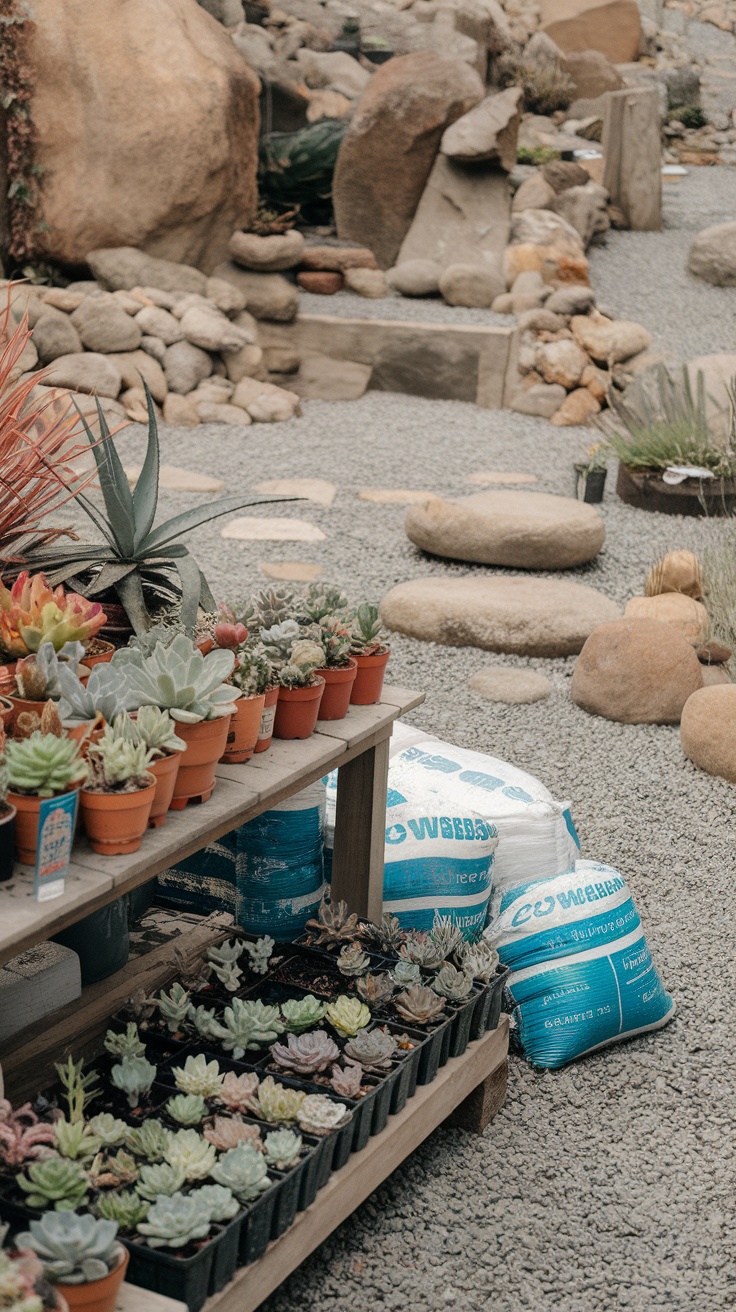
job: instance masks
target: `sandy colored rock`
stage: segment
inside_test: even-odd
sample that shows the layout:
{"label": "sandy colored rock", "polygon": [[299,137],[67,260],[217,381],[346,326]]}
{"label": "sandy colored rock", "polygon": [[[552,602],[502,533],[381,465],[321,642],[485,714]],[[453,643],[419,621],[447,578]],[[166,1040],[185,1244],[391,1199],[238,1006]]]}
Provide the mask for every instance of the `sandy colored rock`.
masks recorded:
{"label": "sandy colored rock", "polygon": [[206,281],[205,295],[208,300],[214,303],[217,308],[227,315],[237,314],[245,309],[245,297],[242,292],[221,278],[211,277]]}
{"label": "sandy colored rock", "polygon": [[344,276],[345,287],[350,291],[367,298],[380,299],[386,296],[387,290],[385,274],[382,270],[359,267],[346,269]]}
{"label": "sandy colored rock", "polygon": [[262,352],[264,366],[269,372],[292,375],[298,372],[301,362],[301,356],[294,348],[286,346],[266,346]]}
{"label": "sandy colored rock", "polygon": [[464,481],[471,484],[483,486],[488,486],[500,484],[516,485],[532,484],[538,482],[538,477],[534,474],[518,471],[483,470],[466,475]]}
{"label": "sandy colored rock", "polygon": [[302,357],[298,374],[290,386],[300,397],[334,401],[355,400],[364,395],[368,387],[372,373],[372,366],[349,360],[339,360],[320,352],[305,351]]}
{"label": "sandy colored rock", "polygon": [[556,426],[574,426],[587,424],[592,416],[600,411],[601,407],[599,402],[587,387],[580,387],[568,393],[558,410],[551,416],[551,422]]}
{"label": "sandy colored rock", "polygon": [[490,308],[497,295],[502,294],[505,284],[498,268],[488,268],[478,264],[469,264],[457,263],[448,265],[442,272],[439,282],[439,290],[447,304],[474,308]]}
{"label": "sandy colored rock", "polygon": [[134,422],[148,425],[149,419],[146,396],[143,387],[137,386],[128,389],[121,392],[119,399],[125,410],[126,416]]}
{"label": "sandy colored rock", "polygon": [[245,377],[262,377],[264,370],[264,353],[261,347],[254,345],[247,345],[236,351],[230,351],[225,354],[224,359],[228,379],[236,383]]}
{"label": "sandy colored rock", "polygon": [[92,352],[84,352],[77,354],[73,353],[56,358],[48,367],[45,380],[48,385],[115,399],[120,392],[122,381],[119,369],[103,354]]}
{"label": "sandy colored rock", "polygon": [[152,356],[143,350],[136,350],[131,352],[109,354],[108,359],[121,371],[122,385],[125,389],[142,387],[141,377],[147,384],[155,402],[162,404],[168,392],[168,387],[162,367]]}
{"label": "sandy colored rock", "polygon": [[701,669],[703,686],[706,687],[732,683],[727,667],[722,664],[709,664],[701,662]]}
{"label": "sandy colored rock", "polygon": [[430,259],[417,258],[406,260],[386,272],[386,279],[389,286],[406,296],[421,296],[437,294],[439,290],[439,280],[442,270],[441,265]]}
{"label": "sandy colored rock", "polygon": [[167,347],[161,339],[154,336],[144,334],[141,339],[141,349],[163,365],[165,359]]}
{"label": "sandy colored rock", "polygon": [[309,500],[328,507],[333,503],[337,490],[336,485],[326,480],[315,478],[291,478],[266,480],[255,485],[254,490],[261,494],[268,494],[287,497],[293,497]]}
{"label": "sandy colored rock", "polygon": [[321,541],[327,537],[318,526],[307,521],[293,518],[274,518],[240,517],[227,524],[221,531],[222,538],[246,541]]}
{"label": "sandy colored rock", "polygon": [[483,85],[478,74],[459,58],[422,51],[389,60],[374,73],[360,100],[340,148],[333,179],[333,200],[338,236],[367,246],[373,251],[380,267],[392,267],[426,185],[444,130],[483,98]]}
{"label": "sandy colored rock", "polygon": [[208,377],[212,371],[212,360],[208,353],[186,341],[182,340],[175,342],[166,348],[163,367],[169,391],[182,395],[186,395],[194,390],[200,382]]}
{"label": "sandy colored rock", "polygon": [[213,271],[213,275],[230,283],[245,295],[247,311],[256,319],[264,319],[285,322],[293,320],[298,312],[299,296],[296,286],[278,273],[263,273],[243,269],[228,261],[217,266]]}
{"label": "sandy colored rock", "polygon": [[413,489],[378,489],[364,488],[358,493],[359,499],[379,504],[394,504],[407,505],[422,504],[427,501],[436,498],[436,494],[428,491]]}
{"label": "sandy colored rock", "polygon": [[479,493],[450,502],[438,497],[408,510],[405,524],[407,535],[416,546],[434,555],[477,563],[529,569],[564,569],[582,564],[594,558],[603,545],[605,532],[603,520],[595,508],[573,499],[535,492],[492,491]]}
{"label": "sandy colored rock", "polygon": [[548,699],[552,691],[552,685],[546,677],[534,671],[504,666],[495,666],[484,669],[470,678],[470,688],[485,699],[494,702],[510,704],[528,704]]}
{"label": "sandy colored rock", "polygon": [[337,272],[321,271],[302,271],[297,274],[297,284],[305,291],[321,295],[332,295],[342,290],[344,283],[343,275]]}
{"label": "sandy colored rock", "polygon": [[198,412],[195,405],[190,401],[188,397],[174,392],[168,392],[163,403],[163,414],[164,422],[171,425],[189,427],[198,425],[200,421]]}
{"label": "sandy colored rock", "polygon": [[197,404],[197,412],[202,423],[219,423],[237,427],[249,426],[253,422],[251,416],[241,408],[224,401],[209,401],[203,400]]}
{"label": "sandy colored rock", "polygon": [[[153,300],[155,304],[161,304],[160,293],[204,293],[207,277],[198,269],[186,264],[153,256],[133,247],[112,247],[88,251],[86,259],[98,282],[109,291],[144,288],[148,299]],[[151,296],[150,289],[158,289],[159,297]]]}
{"label": "sandy colored rock", "polygon": [[155,337],[164,342],[167,347],[184,339],[184,331],[179,321],[172,313],[158,306],[143,307],[137,315],[135,321],[143,335]]}
{"label": "sandy colored rock", "polygon": [[80,292],[71,292],[67,289],[58,287],[52,287],[43,291],[41,298],[45,304],[64,312],[70,313],[77,309],[84,299],[84,294]]}
{"label": "sandy colored rock", "polygon": [[345,272],[351,269],[377,269],[377,263],[373,252],[366,247],[324,246],[305,246],[300,262],[302,268],[307,270]]}
{"label": "sandy colored rock", "polygon": [[610,384],[610,374],[605,370],[589,363],[583,371],[580,380],[580,386],[587,388],[600,406],[605,401]]}
{"label": "sandy colored rock", "polygon": [[668,553],[652,567],[645,581],[645,596],[652,596],[672,592],[681,593],[696,599],[702,598],[703,592],[703,581],[702,568],[698,557],[692,552],[685,550],[677,550]]}
{"label": "sandy colored rock", "polygon": [[32,342],[38,353],[38,358],[42,364],[47,364],[60,356],[82,352],[82,344],[76,329],[67,315],[60,313],[53,313],[53,307],[49,306],[48,312],[41,314],[34,327]]}
{"label": "sandy colored rock", "polygon": [[572,582],[525,577],[455,577],[427,578],[397,585],[384,597],[380,609],[384,622],[389,628],[421,640],[452,646],[476,646],[485,650],[534,656],[563,656],[579,652],[590,633],[600,625],[618,618],[618,607],[594,588]]}
{"label": "sandy colored rock", "polygon": [[590,180],[585,185],[569,188],[558,194],[552,202],[550,208],[567,220],[580,236],[584,246],[587,248],[594,236],[604,233],[610,228],[610,218],[608,210],[609,192],[602,186]]}
{"label": "sandy colored rock", "polygon": [[550,37],[563,51],[601,51],[613,64],[632,62],[638,58],[641,39],[641,23],[637,0],[540,0],[540,31]]}
{"label": "sandy colored rock", "polygon": [[515,193],[512,203],[512,212],[516,213],[528,209],[547,209],[557,194],[554,189],[545,179],[540,172],[536,172],[531,176],[525,179]]}
{"label": "sandy colored rock", "polygon": [[243,346],[252,344],[249,333],[230,320],[223,314],[212,307],[191,306],[182,316],[180,322],[182,331],[186,339],[195,346],[210,352],[224,352],[240,350]]}
{"label": "sandy colored rock", "polygon": [[38,233],[39,253],[65,264],[82,264],[91,250],[113,246],[140,247],[156,255],[209,268],[223,258],[231,232],[250,220],[256,209],[256,188],[259,84],[224,29],[188,0],[54,0],[35,0],[27,54],[33,92],[30,111],[36,135],[35,162],[43,171],[43,226]]}
{"label": "sandy colored rock", "polygon": [[535,383],[527,387],[523,386],[515,389],[508,402],[508,408],[518,413],[549,419],[557,412],[564,401],[566,395],[565,388],[558,384]]}
{"label": "sandy colored rock", "polygon": [[491,308],[495,313],[509,315],[513,313],[513,298],[508,291],[495,298]]}
{"label": "sandy colored rock", "polygon": [[229,241],[228,254],[235,263],[247,269],[263,272],[277,272],[292,268],[300,263],[304,250],[304,237],[295,229],[291,229],[285,233],[262,236],[248,232],[235,232]]}
{"label": "sandy colored rock", "polygon": [[546,308],[551,311],[563,315],[584,315],[595,306],[595,292],[588,285],[571,285],[560,287],[553,291],[546,304]]}
{"label": "sandy colored rock", "polygon": [[570,325],[575,339],[590,356],[597,362],[610,365],[627,360],[639,352],[647,349],[651,344],[651,336],[647,329],[635,322],[622,320],[613,321],[597,313],[583,316],[573,316]]}
{"label": "sandy colored rock", "polygon": [[545,270],[545,277],[555,278],[559,282],[580,284],[588,281],[588,264],[579,234],[566,220],[546,209],[528,209],[511,215],[510,243],[503,254],[503,270],[507,285],[511,287],[520,272]]}
{"label": "sandy colored rock", "polygon": [[521,88],[513,86],[487,97],[445,130],[441,140],[440,149],[444,155],[461,162],[495,161],[509,173],[516,163],[518,130],[521,120],[523,94]]}
{"label": "sandy colored rock", "polygon": [[245,409],[252,419],[261,422],[272,422],[288,420],[298,411],[300,399],[297,394],[264,381],[246,377],[238,383],[232,396],[233,405]]}
{"label": "sandy colored rock", "polygon": [[529,310],[540,309],[549,290],[539,270],[530,269],[519,273],[514,280],[511,290],[513,312],[518,315],[523,314]]}
{"label": "sandy colored rock", "polygon": [[575,84],[575,99],[596,99],[608,92],[620,89],[625,85],[624,80],[615,66],[601,51],[595,49],[581,50],[575,49],[568,52],[561,61],[561,68]]}
{"label": "sandy colored rock", "polygon": [[316,581],[324,572],[324,568],[316,563],[283,561],[279,562],[266,562],[260,561],[259,568],[266,577],[274,580],[304,582]]}
{"label": "sandy colored rock", "polygon": [[115,300],[113,295],[102,293],[95,296],[87,297],[71,316],[71,322],[77,332],[84,347],[89,350],[107,353],[134,350],[140,346],[142,328]]}
{"label": "sandy colored rock", "polygon": [[535,367],[546,383],[557,383],[568,389],[575,387],[579,382],[583,371],[588,363],[587,355],[575,342],[568,339],[558,341],[538,343],[535,349]]}
{"label": "sandy colored rock", "polygon": [[429,259],[445,267],[458,263],[483,265],[500,274],[503,251],[509,236],[510,190],[506,174],[491,165],[462,165],[438,154],[410,227],[401,245],[397,263],[402,264],[411,259]]}
{"label": "sandy colored rock", "polygon": [[707,611],[701,603],[693,598],[677,592],[667,592],[656,595],[631,598],[625,607],[625,618],[656,620],[671,625],[679,631],[693,647],[699,648],[704,641],[708,632],[709,622]]}
{"label": "sandy colored rock", "polygon": [[305,81],[308,87],[318,89],[329,88],[353,99],[358,98],[364,90],[370,79],[370,73],[353,57],[345,51],[318,51],[302,47],[295,53],[302,75],[301,80]]}
{"label": "sandy colored rock", "polygon": [[702,686],[701,666],[691,644],[668,624],[653,620],[625,618],[596,629],[587,640],[575,667],[571,687],[571,698],[586,711],[623,723],[677,724],[688,697]]}
{"label": "sandy colored rock", "polygon": [[703,688],[693,693],[686,703],[682,713],[680,732],[682,747],[685,754],[695,765],[709,773],[736,783],[736,684],[723,684]]}
{"label": "sandy colored rock", "polygon": [[691,245],[687,267],[692,275],[716,286],[736,287],[736,221],[732,220],[710,226],[699,233]]}

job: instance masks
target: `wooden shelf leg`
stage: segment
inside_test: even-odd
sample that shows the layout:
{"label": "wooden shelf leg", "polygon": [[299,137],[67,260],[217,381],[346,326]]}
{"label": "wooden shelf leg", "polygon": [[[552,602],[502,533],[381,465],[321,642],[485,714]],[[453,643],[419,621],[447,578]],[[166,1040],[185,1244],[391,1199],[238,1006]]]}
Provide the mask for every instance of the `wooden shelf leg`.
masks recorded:
{"label": "wooden shelf leg", "polygon": [[508,1059],[506,1059],[470,1093],[445,1121],[446,1125],[467,1130],[478,1134],[482,1133],[503,1105],[506,1096],[508,1079]]}
{"label": "wooden shelf leg", "polygon": [[346,900],[351,912],[378,922],[382,913],[387,789],[390,739],[388,736],[339,769],[334,840],[331,895],[333,900]]}

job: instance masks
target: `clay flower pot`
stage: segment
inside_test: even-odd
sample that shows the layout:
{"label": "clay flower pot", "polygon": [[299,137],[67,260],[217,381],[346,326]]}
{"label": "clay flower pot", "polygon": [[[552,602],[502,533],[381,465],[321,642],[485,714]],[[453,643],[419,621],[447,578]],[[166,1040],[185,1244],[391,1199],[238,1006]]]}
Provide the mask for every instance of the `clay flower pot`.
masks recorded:
{"label": "clay flower pot", "polygon": [[74,724],[67,722],[64,726],[65,736],[77,742],[81,754],[86,757],[90,746],[99,741],[106,727],[106,722],[101,713],[97,712],[94,719]]}
{"label": "clay flower pot", "polygon": [[356,678],[358,666],[355,657],[349,657],[347,665],[320,668],[316,673],[325,679],[325,687],[319,709],[319,720],[333,721],[345,718],[348,712],[353,685]]}
{"label": "clay flower pot", "polygon": [[254,751],[258,753],[266,751],[271,745],[275,715],[279,694],[279,687],[276,683],[266,690],[264,698],[264,704],[258,736]]}
{"label": "clay flower pot", "polygon": [[183,751],[177,750],[165,754],[151,762],[148,767],[148,773],[152,774],[157,782],[148,821],[149,827],[158,827],[163,824],[172,800],[175,785],[183,755]]}
{"label": "clay flower pot", "polygon": [[276,709],[274,728],[274,737],[282,739],[304,739],[310,737],[316,726],[325,685],[323,676],[314,675],[315,682],[303,687],[288,688],[280,687]]}
{"label": "clay flower pot", "polygon": [[266,694],[257,694],[249,697],[242,696],[237,699],[235,713],[231,718],[226,748],[220,760],[225,763],[241,763],[250,759],[254,752],[259,735]]}
{"label": "clay flower pot", "polygon": [[93,850],[103,855],[110,855],[131,853],[138,850],[147,826],[156,786],[153,780],[147,787],[126,793],[97,793],[82,789],[80,795],[80,803],[85,831]]}
{"label": "clay flower pot", "polygon": [[10,698],[4,695],[0,694],[0,720],[5,730],[9,730],[14,718],[15,710],[14,706]]}
{"label": "clay flower pot", "polygon": [[25,699],[15,693],[8,693],[7,697],[13,708],[11,724],[14,724],[18,715],[23,712],[34,712],[40,717],[46,704],[46,700],[37,700]]}
{"label": "clay flower pot", "polygon": [[123,1255],[117,1267],[102,1279],[78,1285],[65,1285],[60,1281],[56,1287],[62,1298],[66,1300],[70,1312],[109,1312],[114,1312],[120,1287],[124,1279],[129,1259],[128,1249],[123,1249]]}
{"label": "clay flower pot", "polygon": [[16,808],[8,804],[5,809],[0,812],[0,883],[7,881],[12,876],[15,857],[15,826]]}
{"label": "clay flower pot", "polygon": [[[36,859],[40,804],[43,799],[37,796],[18,793],[8,790],[7,797],[7,804],[15,808],[15,843],[17,860],[29,865],[34,865]],[[76,784],[64,790],[64,795],[80,785]]]}
{"label": "clay flower pot", "polygon": [[372,655],[356,655],[357,671],[350,698],[351,705],[371,705],[380,701],[383,686],[385,671],[390,655],[390,649],[387,647]]}
{"label": "clay flower pot", "polygon": [[96,664],[109,662],[115,650],[114,643],[95,638],[92,643],[94,650],[89,654],[86,650],[80,664],[90,669]]}
{"label": "clay flower pot", "polygon": [[17,662],[6,663],[0,666],[0,694],[5,695],[16,692],[15,674]]}
{"label": "clay flower pot", "polygon": [[176,722],[176,732],[188,745],[182,756],[169,809],[179,810],[184,808],[190,800],[208,801],[214,788],[216,767],[226,746],[231,716],[225,716],[190,724]]}

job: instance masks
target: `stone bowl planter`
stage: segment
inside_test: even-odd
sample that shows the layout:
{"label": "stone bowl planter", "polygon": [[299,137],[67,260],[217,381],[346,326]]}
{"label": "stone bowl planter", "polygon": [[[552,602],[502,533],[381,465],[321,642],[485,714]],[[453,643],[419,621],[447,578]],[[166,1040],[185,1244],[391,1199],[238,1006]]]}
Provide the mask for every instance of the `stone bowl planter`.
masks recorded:
{"label": "stone bowl planter", "polygon": [[634,469],[619,463],[616,491],[620,499],[625,503],[640,509],[662,513],[692,516],[717,516],[732,515],[736,509],[736,479],[715,479],[702,481],[692,478],[675,485],[670,485],[664,482],[659,471]]}

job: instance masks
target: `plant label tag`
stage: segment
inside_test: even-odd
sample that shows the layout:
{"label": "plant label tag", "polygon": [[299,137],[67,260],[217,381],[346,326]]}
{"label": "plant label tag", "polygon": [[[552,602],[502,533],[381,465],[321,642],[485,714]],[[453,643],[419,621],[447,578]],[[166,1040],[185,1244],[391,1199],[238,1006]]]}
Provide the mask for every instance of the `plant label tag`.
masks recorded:
{"label": "plant label tag", "polygon": [[64,891],[64,883],[69,867],[78,801],[78,792],[74,791],[67,794],[46,799],[40,803],[37,852],[34,879],[34,896],[39,902],[49,900],[62,895]]}

